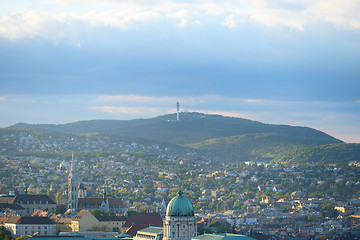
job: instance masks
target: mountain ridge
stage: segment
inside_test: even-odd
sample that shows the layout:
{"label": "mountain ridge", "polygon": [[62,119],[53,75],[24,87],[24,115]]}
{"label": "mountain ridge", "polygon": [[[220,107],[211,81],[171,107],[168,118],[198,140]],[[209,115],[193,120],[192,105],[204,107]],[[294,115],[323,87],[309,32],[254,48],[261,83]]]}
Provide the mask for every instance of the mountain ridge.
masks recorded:
{"label": "mountain ridge", "polygon": [[[149,144],[159,144],[166,148],[174,149],[176,153],[195,151],[199,154],[214,157],[218,159],[246,161],[255,159],[267,161],[293,161],[297,162],[315,160],[323,161],[327,158],[337,162],[344,155],[344,161],[355,160],[360,154],[360,144],[350,145],[324,132],[309,127],[269,124],[241,118],[227,117],[219,115],[212,115],[201,113],[180,113],[180,121],[175,121],[177,114],[169,114],[147,119],[121,120],[87,120],[64,124],[29,124],[19,123],[6,129],[28,129],[48,131],[60,134],[74,134],[106,138],[115,144],[120,141],[137,141]],[[305,154],[310,154],[316,157],[310,157]]]}
{"label": "mountain ridge", "polygon": [[[242,118],[226,117],[219,115],[209,115],[201,113],[181,113],[181,121],[174,121],[176,114],[169,114],[147,119],[121,120],[87,120],[64,124],[27,124],[21,123],[10,126],[9,128],[22,128],[39,129],[60,132],[76,134],[93,133],[97,132],[102,133],[112,133],[153,139],[169,141],[178,144],[188,144],[202,141],[209,139],[234,136],[246,134],[280,132],[284,134],[291,134],[311,137],[316,136],[316,138],[324,143],[338,143],[342,141],[321,131],[307,127],[285,125],[267,124],[257,121],[250,120]],[[159,139],[153,135],[159,135]]]}

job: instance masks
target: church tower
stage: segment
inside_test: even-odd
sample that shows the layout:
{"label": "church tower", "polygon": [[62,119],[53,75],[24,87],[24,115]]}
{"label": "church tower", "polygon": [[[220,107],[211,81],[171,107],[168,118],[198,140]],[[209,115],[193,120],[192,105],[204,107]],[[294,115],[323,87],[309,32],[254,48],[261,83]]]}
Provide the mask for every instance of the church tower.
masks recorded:
{"label": "church tower", "polygon": [[165,220],[166,212],[166,206],[164,198],[161,203],[157,205],[156,210],[157,214],[158,212],[159,214],[163,220],[164,218]]}
{"label": "church tower", "polygon": [[195,220],[194,211],[193,206],[189,199],[183,196],[183,192],[180,190],[177,196],[172,199],[169,203],[166,210],[166,215],[164,223],[164,235],[163,240],[190,240],[197,236],[197,226]]}
{"label": "church tower", "polygon": [[78,192],[79,180],[77,175],[75,162],[73,152],[72,154],[72,159],[71,166],[68,178],[68,204],[70,209],[74,209],[76,212],[78,205]]}

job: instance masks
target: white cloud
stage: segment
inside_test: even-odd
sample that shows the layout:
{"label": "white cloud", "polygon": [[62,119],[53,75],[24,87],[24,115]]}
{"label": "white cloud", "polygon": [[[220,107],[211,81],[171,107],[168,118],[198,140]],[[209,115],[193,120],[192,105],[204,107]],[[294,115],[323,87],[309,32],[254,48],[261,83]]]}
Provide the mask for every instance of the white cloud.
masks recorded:
{"label": "white cloud", "polygon": [[239,20],[236,19],[236,15],[235,14],[231,14],[227,16],[226,16],[225,20],[221,23],[231,29],[236,27],[238,23],[244,22],[245,21],[241,19]]}
{"label": "white cloud", "polygon": [[101,25],[111,27],[123,29],[129,28],[133,23],[145,23],[152,20],[156,19],[160,16],[157,12],[153,11],[130,11],[112,10],[114,11],[98,12],[91,12],[79,18],[81,21],[88,22],[92,25],[97,26]]}
{"label": "white cloud", "polygon": [[304,31],[304,27],[303,26],[305,25],[303,20],[298,14],[294,14],[294,12],[290,11],[275,9],[257,9],[259,10],[253,12],[250,17],[251,21],[254,21],[264,25],[272,27],[275,26],[279,26],[283,25],[296,30]]}
{"label": "white cloud", "polygon": [[308,8],[307,13],[308,16],[313,16],[314,20],[322,21],[331,23],[339,27],[345,28],[360,29],[360,2],[355,0],[342,1],[340,0],[317,0]]}
{"label": "white cloud", "polygon": [[74,29],[74,24],[76,25],[77,20],[75,16],[63,14],[54,16],[50,14],[42,12],[36,12],[32,11],[30,12],[20,12],[14,13],[9,16],[0,16],[0,35],[12,39],[25,38],[29,38],[42,37],[50,40],[56,42],[62,39],[74,39],[78,34],[78,29]]}
{"label": "white cloud", "polygon": [[196,8],[197,9],[205,12],[205,14],[209,15],[213,15],[217,16],[225,14],[229,11],[228,10],[224,3],[226,2],[224,1],[215,1],[201,0],[194,4]]}
{"label": "white cloud", "polygon": [[5,97],[4,96],[0,96],[0,101],[5,101]]}
{"label": "white cloud", "polygon": [[170,18],[174,18],[180,20],[180,22],[175,26],[182,28],[187,24],[188,20],[189,14],[188,10],[182,9],[181,10],[171,13],[167,14],[167,17]]}
{"label": "white cloud", "polygon": [[185,27],[190,23],[196,23],[200,22],[204,25],[215,20],[229,28],[234,28],[242,23],[251,22],[268,27],[285,26],[289,28],[304,31],[308,26],[316,24],[329,23],[337,27],[351,29],[360,29],[360,2],[356,0],[324,0],[312,1],[308,0],[290,1],[281,0],[277,1],[263,0],[230,0],[221,2],[212,0],[201,0],[194,2],[173,1],[161,0],[147,2],[135,0],[116,1],[112,0],[100,1],[94,0],[90,1],[80,0],[73,1],[63,0],[57,0],[55,5],[45,1],[31,0],[27,6],[31,6],[9,14],[0,16],[0,35],[12,39],[30,37],[28,38],[43,37],[54,41],[60,38],[74,38],[81,34],[84,26],[106,26],[118,29],[124,29],[137,27],[141,24],[160,24],[154,20],[165,20],[169,18],[178,19],[177,27]]}

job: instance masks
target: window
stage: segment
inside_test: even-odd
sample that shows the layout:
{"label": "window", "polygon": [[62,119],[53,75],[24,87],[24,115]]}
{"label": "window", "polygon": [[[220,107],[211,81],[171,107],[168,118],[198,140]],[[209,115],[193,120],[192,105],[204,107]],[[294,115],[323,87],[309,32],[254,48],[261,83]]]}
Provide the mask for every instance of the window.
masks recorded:
{"label": "window", "polygon": [[44,226],[44,229],[47,229],[47,226]]}
{"label": "window", "polygon": [[41,226],[38,226],[38,229],[41,229]]}
{"label": "window", "polygon": [[34,226],[32,226],[31,229],[34,229]]}

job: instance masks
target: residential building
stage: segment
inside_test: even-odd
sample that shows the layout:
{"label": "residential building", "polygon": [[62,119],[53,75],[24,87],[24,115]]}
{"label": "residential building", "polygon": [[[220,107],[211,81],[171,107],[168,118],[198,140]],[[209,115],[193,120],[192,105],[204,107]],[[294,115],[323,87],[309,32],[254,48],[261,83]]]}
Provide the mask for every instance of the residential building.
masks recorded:
{"label": "residential building", "polygon": [[71,223],[71,227],[72,231],[88,231],[98,227],[99,226],[99,222],[96,217],[91,214],[88,210],[82,210],[72,219]]}
{"label": "residential building", "polygon": [[45,195],[34,195],[28,194],[24,193],[26,194],[17,194],[14,196],[8,196],[0,197],[0,203],[8,203],[17,206],[13,204],[21,205],[20,206],[25,209],[19,209],[19,214],[24,215],[30,215],[36,210],[41,209],[39,210],[44,210],[52,212],[55,211],[57,205],[49,196]]}
{"label": "residential building", "polygon": [[123,225],[126,221],[126,217],[124,216],[118,216],[112,215],[114,216],[98,216],[96,217],[99,222],[100,228],[100,229],[104,229],[106,231],[112,231],[117,232],[121,231]]}
{"label": "residential building", "polygon": [[54,221],[47,217],[27,216],[11,216],[5,223],[5,227],[11,231],[13,237],[18,237],[22,235],[32,235],[36,234],[41,235],[56,235],[56,225]]}

